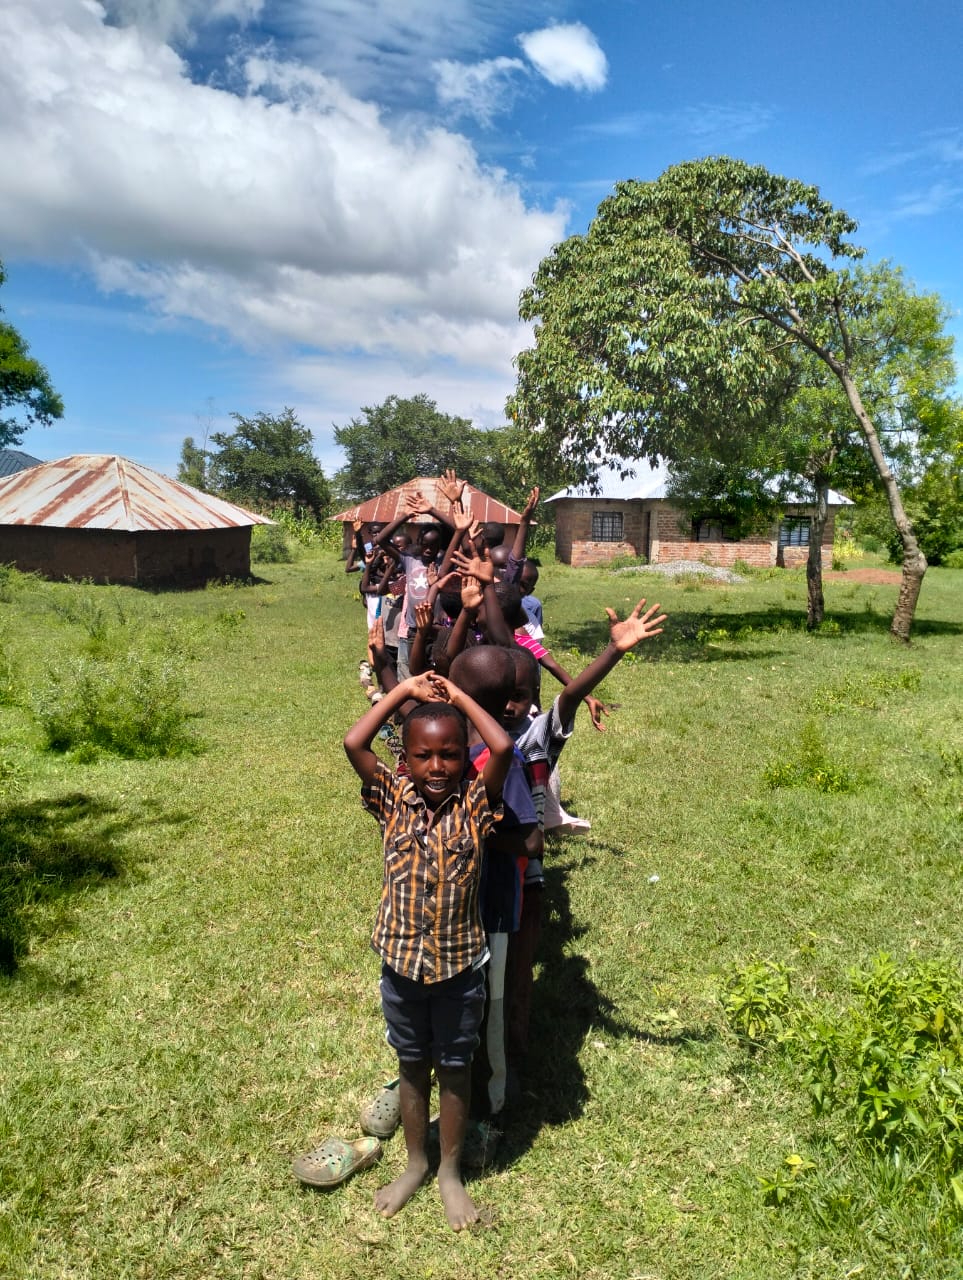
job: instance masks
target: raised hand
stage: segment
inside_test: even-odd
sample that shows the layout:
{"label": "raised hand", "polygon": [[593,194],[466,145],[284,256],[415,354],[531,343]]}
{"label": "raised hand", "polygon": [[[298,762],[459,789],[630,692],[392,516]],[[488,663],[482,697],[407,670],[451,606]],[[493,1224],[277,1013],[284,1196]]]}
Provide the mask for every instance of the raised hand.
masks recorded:
{"label": "raised hand", "polygon": [[539,486],[534,486],[530,492],[525,506],[521,514],[521,520],[532,524],[532,517],[538,504],[540,491]]}
{"label": "raised hand", "polygon": [[420,632],[426,632],[431,628],[433,621],[433,606],[425,601],[415,606],[416,630]]}
{"label": "raised hand", "polygon": [[405,683],[404,691],[407,696],[420,702],[441,701],[449,701],[447,689],[439,689],[437,683],[438,677],[431,673],[425,673],[420,675],[410,677]]}
{"label": "raised hand", "polygon": [[429,514],[431,510],[431,505],[419,491],[406,494],[406,506],[410,514]]}
{"label": "raised hand", "polygon": [[452,561],[461,572],[475,577],[483,586],[495,582],[495,569],[493,565],[487,548],[483,547],[481,553],[471,558],[460,552],[453,553]]}
{"label": "raised hand", "polygon": [[622,654],[639,642],[661,634],[663,628],[660,624],[668,618],[666,614],[656,615],[661,606],[658,602],[642,614],[646,601],[643,597],[624,621],[620,622],[613,608],[606,608],[610,626],[610,640]]}
{"label": "raised hand", "polygon": [[470,512],[466,512],[462,510],[453,510],[451,513],[451,520],[455,529],[463,533],[469,530],[475,522]]}
{"label": "raised hand", "polygon": [[438,490],[453,505],[460,502],[466,482],[458,479],[454,469],[448,468],[436,482]]}
{"label": "raised hand", "polygon": [[464,574],[462,578],[461,597],[463,608],[470,610],[477,610],[483,602],[483,590],[478,578],[469,574]]}

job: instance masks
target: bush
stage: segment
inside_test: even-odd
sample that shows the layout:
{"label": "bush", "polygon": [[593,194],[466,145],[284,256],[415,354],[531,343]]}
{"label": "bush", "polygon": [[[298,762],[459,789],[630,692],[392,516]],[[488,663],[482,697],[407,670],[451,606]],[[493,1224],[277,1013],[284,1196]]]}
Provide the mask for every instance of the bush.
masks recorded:
{"label": "bush", "polygon": [[262,563],[291,563],[295,559],[284,529],[280,524],[255,526],[252,533],[252,543],[251,550],[252,560]]}
{"label": "bush", "polygon": [[951,569],[963,569],[963,547],[949,553],[943,560],[943,567]]}
{"label": "bush", "polygon": [[101,750],[133,758],[173,756],[196,749],[196,742],[186,729],[189,713],[182,700],[182,678],[172,662],[131,654],[115,662],[105,663],[78,657],[62,671],[49,673],[46,683],[33,698],[33,710],[42,728],[46,749],[63,752],[75,751],[84,759],[94,758]]}
{"label": "bush", "polygon": [[834,1117],[843,1127],[836,1144],[848,1160],[867,1168],[879,1158],[902,1170],[910,1179],[936,1185],[944,1195],[942,1210],[963,1210],[963,984],[958,963],[952,959],[914,959],[901,967],[887,953],[879,953],[868,967],[849,974],[854,1001],[844,1010],[831,1010],[815,1000],[794,999],[790,994],[790,972],[778,962],[753,958],[729,976],[721,997],[728,1022],[740,1038],[754,1046],[764,1042],[781,1051],[790,1078],[807,1088],[816,1118]]}

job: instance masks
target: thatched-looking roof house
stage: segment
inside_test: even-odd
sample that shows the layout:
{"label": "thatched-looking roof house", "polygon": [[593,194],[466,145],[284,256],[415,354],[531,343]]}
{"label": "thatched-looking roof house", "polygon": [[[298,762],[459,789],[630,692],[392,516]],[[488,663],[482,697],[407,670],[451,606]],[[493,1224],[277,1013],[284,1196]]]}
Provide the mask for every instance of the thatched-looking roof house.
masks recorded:
{"label": "thatched-looking roof house", "polygon": [[[343,523],[345,551],[349,550],[352,542],[352,521],[359,520],[365,523],[390,523],[407,510],[407,497],[417,492],[442,514],[449,512],[449,501],[438,491],[438,477],[415,478],[380,495],[348,508],[329,518]],[[462,496],[462,506],[479,522],[497,522],[506,525],[506,542],[511,542],[521,517],[519,512],[467,483]],[[414,516],[407,523],[412,525],[431,522],[431,516]]]}
{"label": "thatched-looking roof house", "polygon": [[116,455],[75,455],[42,464],[0,480],[0,561],[50,578],[147,585],[197,585],[215,578],[249,576],[251,528],[256,524],[271,524],[270,520],[216,497],[211,496]]}

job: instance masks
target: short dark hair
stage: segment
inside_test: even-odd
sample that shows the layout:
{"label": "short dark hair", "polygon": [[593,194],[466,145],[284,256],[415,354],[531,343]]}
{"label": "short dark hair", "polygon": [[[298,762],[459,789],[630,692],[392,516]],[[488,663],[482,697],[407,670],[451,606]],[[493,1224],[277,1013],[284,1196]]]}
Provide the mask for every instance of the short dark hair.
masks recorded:
{"label": "short dark hair", "polygon": [[487,521],[481,523],[480,530],[481,536],[485,543],[490,548],[502,544],[505,536],[505,524],[493,521]]}
{"label": "short dark hair", "polygon": [[449,676],[450,680],[471,697],[486,711],[494,717],[500,719],[514,686],[515,671],[510,652],[506,647],[490,645],[479,645],[458,654],[452,661]]}
{"label": "short dark hair", "polygon": [[510,651],[515,665],[516,681],[520,678],[527,680],[533,692],[533,701],[537,702],[540,690],[541,667],[531,651],[521,646],[517,646]]}
{"label": "short dark hair", "polygon": [[407,749],[410,726],[414,721],[452,719],[458,727],[460,742],[467,754],[468,742],[468,731],[466,718],[460,710],[449,703],[441,702],[427,702],[420,704],[409,713],[402,725],[402,743]]}

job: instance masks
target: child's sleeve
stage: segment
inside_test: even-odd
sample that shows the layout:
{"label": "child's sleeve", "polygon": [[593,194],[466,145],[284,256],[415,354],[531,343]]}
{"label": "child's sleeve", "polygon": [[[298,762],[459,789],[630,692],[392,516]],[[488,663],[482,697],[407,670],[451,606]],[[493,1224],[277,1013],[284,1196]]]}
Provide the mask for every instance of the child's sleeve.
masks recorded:
{"label": "child's sleeve", "polygon": [[398,802],[398,780],[381,760],[377,761],[374,779],[361,787],[362,807],[382,822],[392,813]]}

